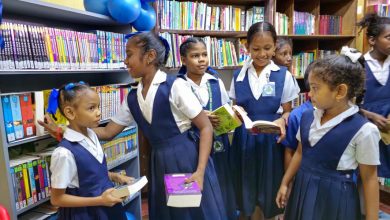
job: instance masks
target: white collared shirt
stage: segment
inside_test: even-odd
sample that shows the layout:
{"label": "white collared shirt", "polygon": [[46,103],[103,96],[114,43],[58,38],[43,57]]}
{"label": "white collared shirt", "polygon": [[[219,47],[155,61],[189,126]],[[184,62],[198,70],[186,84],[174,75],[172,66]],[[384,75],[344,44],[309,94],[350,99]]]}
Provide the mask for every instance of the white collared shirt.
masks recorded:
{"label": "white collared shirt", "polygon": [[[342,155],[337,167],[337,170],[347,170],[356,169],[359,163],[369,165],[380,165],[379,154],[379,146],[380,136],[378,128],[371,122],[365,123],[353,137],[345,150]],[[309,141],[311,146],[313,146],[328,132],[333,128],[340,123],[346,118],[358,112],[359,108],[355,105],[351,103],[349,103],[351,107],[345,111],[328,121],[321,126],[321,119],[323,114],[323,110],[318,109],[314,110],[314,119],[310,127],[309,136]],[[296,137],[299,142],[301,142],[301,136],[299,128]]]}
{"label": "white collared shirt", "polygon": [[[79,188],[79,181],[78,176],[77,167],[74,156],[69,150],[63,147],[59,146],[54,151],[51,157],[51,162],[50,169],[52,173],[51,179],[51,183],[53,188],[61,189],[70,188]],[[64,138],[72,142],[77,142],[81,145],[94,157],[101,163],[103,162],[104,154],[96,133],[91,129],[87,129],[88,137],[72,129],[67,128],[64,134]]]}
{"label": "white collared shirt", "polygon": [[[246,61],[237,78],[236,81],[243,81],[246,74],[246,70],[248,70],[248,77],[249,83],[252,93],[256,100],[258,100],[262,93],[264,85],[266,85],[267,81],[267,74],[269,77],[272,71],[277,71],[281,69],[271,60],[269,64],[264,68],[259,76],[258,76],[254,67],[251,59]],[[294,79],[290,72],[286,71],[283,91],[281,99],[281,104],[289,102],[297,98],[300,91],[299,86]],[[231,83],[229,95],[231,99],[236,99],[234,83],[234,77]]]}
{"label": "white collared shirt", "polygon": [[373,74],[376,79],[382,86],[386,85],[387,81],[388,81],[389,73],[390,60],[390,56],[388,56],[382,65],[375,59],[370,55],[370,52],[367,52],[364,56],[365,61],[367,62],[369,67],[373,73]]}
{"label": "white collared shirt", "polygon": [[207,105],[209,101],[209,93],[207,84],[208,80],[218,80],[221,96],[221,102],[223,106],[225,104],[231,101],[227,93],[224,85],[221,79],[218,79],[214,76],[208,73],[205,73],[202,77],[200,84],[198,85],[189,78],[188,77],[185,73],[185,77],[191,86],[195,94],[203,107],[207,106]]}
{"label": "white collared shirt", "polygon": [[[192,91],[189,83],[183,79],[179,78],[174,81],[169,98],[170,106],[176,123],[182,133],[191,127],[191,119],[195,118],[203,109],[197,98]],[[153,79],[145,98],[145,100],[142,95],[142,90],[143,86],[141,81],[137,88],[137,97],[139,106],[144,117],[147,122],[152,123],[152,120],[165,120],[163,119],[154,119],[152,116],[155,97],[160,84],[161,83],[166,81],[167,75],[165,72],[158,70]],[[125,98],[122,103],[120,108],[116,114],[111,120],[116,123],[123,126],[128,126],[135,121],[131,113],[127,103],[127,98]]]}

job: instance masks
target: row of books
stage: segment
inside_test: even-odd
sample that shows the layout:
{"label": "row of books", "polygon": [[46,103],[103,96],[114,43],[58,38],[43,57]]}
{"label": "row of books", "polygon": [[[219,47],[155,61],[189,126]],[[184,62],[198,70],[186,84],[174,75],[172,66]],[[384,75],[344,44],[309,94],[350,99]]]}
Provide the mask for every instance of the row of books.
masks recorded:
{"label": "row of books", "polygon": [[317,59],[323,58],[329,55],[335,54],[338,52],[334,50],[312,50],[314,51],[310,51],[298,53],[293,55],[292,68],[292,74],[296,77],[303,77],[307,67],[310,63]]}
{"label": "row of books", "polygon": [[386,186],[390,187],[390,178],[378,177],[378,180],[380,184]]}
{"label": "row of books", "polygon": [[288,35],[289,33],[289,19],[287,15],[282,13],[276,12],[275,17],[274,26],[276,31],[278,35]]}
{"label": "row of books", "polygon": [[299,96],[295,99],[292,101],[292,108],[294,108],[298,107],[308,100],[309,99],[308,94],[309,93],[299,93]]}
{"label": "row of books", "polygon": [[[3,113],[5,130],[7,135],[7,141],[11,143],[15,141],[33,136],[38,136],[46,134],[43,128],[37,124],[37,119],[41,120],[44,118],[45,110],[47,109],[49,96],[51,91],[49,90],[45,90],[32,93],[27,93],[7,95],[1,96],[1,101]],[[93,87],[99,94],[101,103],[100,106],[102,114],[102,120],[106,120],[115,115],[119,108],[122,101],[127,95],[130,89],[128,88],[120,88],[117,86],[104,86],[100,87]],[[51,118],[58,124],[66,125],[67,121],[63,115],[57,110],[56,114]]]}
{"label": "row of books", "polygon": [[367,11],[375,13],[379,15],[379,16],[386,17],[390,17],[390,12],[389,8],[390,6],[390,2],[386,0],[368,0],[366,3],[367,7]]}
{"label": "row of books", "polygon": [[10,173],[13,186],[13,190],[15,201],[16,210],[19,210],[36,203],[50,196],[51,190],[49,166],[50,166],[50,156],[52,152],[45,152],[37,153],[30,155],[24,155],[10,160]]}
{"label": "row of books", "polygon": [[128,154],[137,150],[137,130],[135,127],[124,131],[118,135],[112,140],[110,141],[101,141],[101,144],[106,157],[107,163],[109,165],[118,160],[128,155]]}
{"label": "row of books", "polygon": [[315,15],[311,14],[307,12],[302,12],[294,11],[293,18],[293,34],[302,35],[311,35],[315,34]]}
{"label": "row of books", "polygon": [[[208,36],[201,39],[206,43],[206,45],[209,58],[209,66],[216,66],[220,67],[227,66],[238,66],[238,59],[236,50],[234,42],[225,39],[221,39],[213,38]],[[180,57],[180,53],[179,48],[181,44],[190,36],[188,35],[182,35],[166,33],[161,33],[161,37],[162,36],[167,39],[170,45],[171,49],[171,54],[167,62],[166,67],[171,67],[176,68],[182,65]]]}
{"label": "row of books", "polygon": [[104,69],[123,68],[125,56],[125,39],[123,34],[100,31],[93,31],[90,33],[79,32],[68,30],[54,28],[7,22],[3,22],[1,26],[1,31],[5,41],[5,49],[0,51],[0,67],[2,70],[23,69]]}
{"label": "row of books", "polygon": [[247,31],[252,24],[260,21],[264,21],[264,7],[255,6],[246,10],[242,7],[234,6],[230,5],[220,6],[211,5],[206,3],[198,2],[185,2],[166,0],[159,0],[158,3],[159,18],[160,19],[161,29],[193,30],[204,30],[227,31]]}
{"label": "row of books", "polygon": [[338,35],[342,33],[342,18],[341,16],[327,15],[320,15],[319,22],[320,23],[319,30],[319,34],[324,35]]}

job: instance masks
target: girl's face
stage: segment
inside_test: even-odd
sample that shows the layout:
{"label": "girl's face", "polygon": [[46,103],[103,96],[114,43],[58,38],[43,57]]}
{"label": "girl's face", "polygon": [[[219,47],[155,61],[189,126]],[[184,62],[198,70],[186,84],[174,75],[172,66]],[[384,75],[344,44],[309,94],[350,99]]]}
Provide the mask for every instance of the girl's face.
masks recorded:
{"label": "girl's face", "polygon": [[336,99],[337,93],[336,89],[332,89],[328,84],[318,77],[317,77],[315,73],[311,72],[310,71],[309,80],[310,89],[309,94],[310,98],[317,108],[325,110],[334,107],[334,106],[337,101]]}
{"label": "girl's face", "polygon": [[146,68],[147,64],[146,59],[145,59],[141,49],[138,45],[136,45],[135,37],[129,39],[126,45],[126,58],[124,62],[128,70],[128,71],[133,78],[139,78],[144,76],[144,69]]}
{"label": "girl's face", "polygon": [[268,32],[257,33],[252,39],[252,40],[249,45],[247,45],[250,55],[253,60],[253,64],[256,70],[261,69],[261,70],[267,65],[271,62],[270,61],[274,55],[275,51],[275,43],[273,38],[270,32],[266,31]]}
{"label": "girl's face", "polygon": [[291,67],[292,61],[292,49],[290,45],[288,44],[284,44],[280,49],[275,52],[275,55],[274,60],[276,64],[281,65],[288,67]]}
{"label": "girl's face", "polygon": [[206,47],[203,43],[199,42],[197,43],[193,43],[189,46],[191,46],[188,50],[185,57],[182,57],[182,61],[183,65],[185,65],[189,74],[203,75],[205,72],[209,64],[209,61]]}
{"label": "girl's face", "polygon": [[377,38],[373,39],[373,41],[371,44],[373,45],[374,49],[385,55],[390,55],[390,24],[386,25],[381,33]]}
{"label": "girl's face", "polygon": [[75,116],[73,121],[78,125],[78,126],[83,127],[93,128],[98,126],[100,121],[101,116],[100,105],[100,99],[97,93],[94,91],[90,89],[86,89],[83,93],[77,97],[77,102],[78,104],[73,107]]}

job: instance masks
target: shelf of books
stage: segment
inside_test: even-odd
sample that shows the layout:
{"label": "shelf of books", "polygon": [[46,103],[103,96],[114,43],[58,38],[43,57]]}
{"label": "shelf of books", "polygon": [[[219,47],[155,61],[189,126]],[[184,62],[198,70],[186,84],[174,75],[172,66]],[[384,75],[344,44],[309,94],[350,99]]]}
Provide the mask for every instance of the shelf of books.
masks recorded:
{"label": "shelf of books", "polygon": [[[94,88],[99,95],[102,115],[101,124],[106,124],[117,111],[121,102],[129,92],[129,88],[122,86],[133,81],[126,69],[124,64],[125,52],[125,43],[124,35],[131,31],[130,25],[123,25],[116,22],[107,16],[57,5],[47,1],[33,0],[3,0],[4,7],[3,22],[0,30],[5,41],[5,48],[0,52],[0,172],[5,174],[0,180],[0,204],[6,207],[12,219],[34,219],[48,217],[58,211],[50,205],[50,160],[51,154],[58,143],[37,124],[37,119],[43,119],[47,105],[48,96],[52,88],[58,88],[69,82],[84,81]],[[137,178],[140,176],[138,145],[138,128],[134,125],[126,129],[113,140],[109,142],[102,142],[110,171],[117,172]],[[141,198],[139,193],[134,195],[124,203],[125,209],[135,215],[137,219],[141,219]],[[54,117],[57,123],[66,124],[58,112]]]}

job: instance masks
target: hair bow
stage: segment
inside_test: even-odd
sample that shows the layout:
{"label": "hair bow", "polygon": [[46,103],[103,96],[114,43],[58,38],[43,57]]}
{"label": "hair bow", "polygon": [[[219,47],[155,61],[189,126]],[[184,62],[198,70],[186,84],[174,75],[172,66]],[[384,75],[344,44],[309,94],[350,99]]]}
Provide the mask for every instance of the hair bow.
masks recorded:
{"label": "hair bow", "polygon": [[128,39],[133,37],[133,36],[146,32],[144,31],[136,31],[138,32],[133,32],[129,34],[127,34],[125,35],[125,39]]}
{"label": "hair bow", "polygon": [[[68,91],[73,89],[76,85],[75,83],[68,83],[64,88],[65,91]],[[79,83],[77,84],[81,85],[85,85],[85,82],[83,81],[79,81]]]}
{"label": "hair bow", "polygon": [[51,114],[54,115],[55,115],[58,108],[58,101],[59,91],[56,89],[52,89],[52,91],[50,93],[48,102],[48,106],[46,110],[46,112]]}
{"label": "hair bow", "polygon": [[354,63],[356,63],[362,55],[362,53],[361,53],[357,50],[353,48],[349,48],[348,46],[343,46],[341,50],[340,54],[346,56]]}

